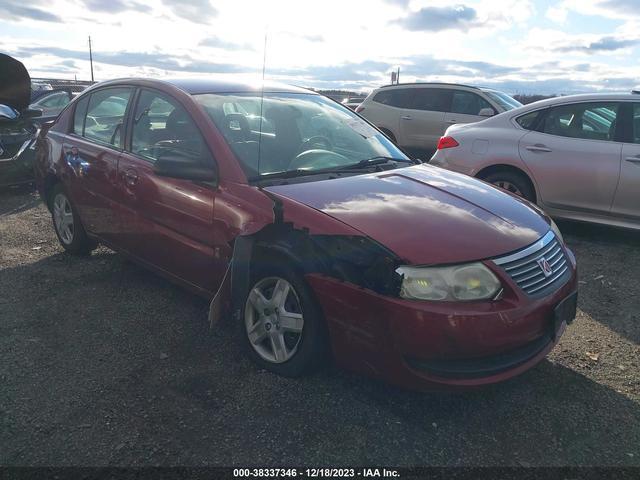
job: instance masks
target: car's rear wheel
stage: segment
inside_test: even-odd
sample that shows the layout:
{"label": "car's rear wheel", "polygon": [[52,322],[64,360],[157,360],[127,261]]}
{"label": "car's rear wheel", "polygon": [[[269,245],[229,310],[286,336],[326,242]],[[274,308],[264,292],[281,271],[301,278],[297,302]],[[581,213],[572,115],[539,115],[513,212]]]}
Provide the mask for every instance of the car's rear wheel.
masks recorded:
{"label": "car's rear wheel", "polygon": [[88,237],[84,229],[77,213],[61,184],[57,184],[51,193],[50,200],[50,208],[55,232],[61,244],[66,251],[75,254],[86,255],[96,248],[96,243]]}
{"label": "car's rear wheel", "polygon": [[293,269],[278,265],[271,265],[260,268],[253,276],[243,311],[243,335],[249,355],[256,364],[282,376],[296,377],[317,369],[326,357],[326,338],[324,322],[320,309],[303,277]]}
{"label": "car's rear wheel", "polygon": [[492,173],[485,177],[484,180],[502,189],[522,197],[532,202],[535,202],[535,193],[529,181],[522,175],[515,172],[507,171],[497,171],[499,172]]}

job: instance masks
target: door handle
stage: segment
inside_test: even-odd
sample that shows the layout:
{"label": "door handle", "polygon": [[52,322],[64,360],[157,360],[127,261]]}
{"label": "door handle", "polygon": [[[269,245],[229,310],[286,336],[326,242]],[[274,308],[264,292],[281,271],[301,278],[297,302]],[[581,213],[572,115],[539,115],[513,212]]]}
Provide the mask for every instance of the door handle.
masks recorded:
{"label": "door handle", "polygon": [[540,144],[535,144],[537,145],[529,145],[524,148],[527,150],[533,152],[547,153],[552,152],[552,150],[544,145]]}
{"label": "door handle", "polygon": [[412,120],[412,117],[408,115],[405,115],[400,118],[403,120]]}
{"label": "door handle", "polygon": [[631,156],[633,157],[628,157],[627,156],[626,161],[633,163],[640,163],[640,156],[634,156],[636,157]]}
{"label": "door handle", "polygon": [[454,124],[458,123],[457,120],[449,120],[445,122],[449,124]]}
{"label": "door handle", "polygon": [[131,170],[126,170],[123,175],[126,184],[130,186],[133,186],[137,184],[139,178],[136,171],[129,169]]}

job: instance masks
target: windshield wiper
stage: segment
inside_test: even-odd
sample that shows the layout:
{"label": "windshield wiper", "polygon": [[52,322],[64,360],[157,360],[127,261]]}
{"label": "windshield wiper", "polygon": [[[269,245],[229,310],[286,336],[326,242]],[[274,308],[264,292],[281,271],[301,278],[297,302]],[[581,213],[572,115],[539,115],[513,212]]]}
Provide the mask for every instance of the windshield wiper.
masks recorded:
{"label": "windshield wiper", "polygon": [[368,167],[387,163],[391,162],[402,163],[416,164],[415,160],[408,159],[391,157],[383,156],[377,156],[366,159],[364,159],[354,164],[348,165],[340,168],[345,169],[353,169],[364,168]]}
{"label": "windshield wiper", "polygon": [[396,162],[416,164],[414,160],[399,158],[380,156],[362,160],[356,163],[343,166],[334,167],[330,167],[323,169],[295,169],[258,175],[248,179],[251,181],[259,181],[274,178],[294,178],[303,176],[336,173],[345,173],[351,170],[355,170],[381,164],[392,162]]}
{"label": "windshield wiper", "polygon": [[259,181],[272,178],[292,178],[311,175],[337,173],[344,173],[348,170],[355,167],[344,168],[342,167],[332,167],[324,169],[298,169],[275,172],[255,176],[249,179],[251,181]]}

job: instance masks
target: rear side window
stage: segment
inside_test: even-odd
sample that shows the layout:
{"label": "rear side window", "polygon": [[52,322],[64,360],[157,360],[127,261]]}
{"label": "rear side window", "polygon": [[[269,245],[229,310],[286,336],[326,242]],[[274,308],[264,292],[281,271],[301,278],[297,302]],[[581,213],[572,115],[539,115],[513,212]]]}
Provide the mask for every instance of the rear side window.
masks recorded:
{"label": "rear side window", "polygon": [[420,110],[442,112],[448,112],[451,104],[452,91],[447,89],[435,88],[414,88],[414,99],[413,104],[410,108]]}
{"label": "rear side window", "polygon": [[84,137],[102,143],[120,147],[122,138],[124,117],[129,100],[132,92],[132,88],[126,87],[121,88],[111,88],[97,91],[91,94],[84,123]]}
{"label": "rear side window", "polygon": [[172,98],[161,93],[149,90],[142,90],[135,111],[132,133],[131,148],[132,153],[144,157],[153,162],[165,155],[179,156],[183,159],[201,163],[205,165],[210,162],[211,156],[200,132],[187,111]]}
{"label": "rear side window", "polygon": [[398,88],[394,89],[383,90],[374,95],[373,101],[382,104],[400,108],[411,108],[412,98],[411,89],[401,89]]}
{"label": "rear side window", "polygon": [[613,103],[598,102],[596,103],[584,103],[564,105],[549,109],[542,123],[541,130],[545,133],[565,137],[605,141],[613,141],[615,137],[619,104]]}
{"label": "rear side window", "polygon": [[633,111],[633,135],[634,143],[640,144],[640,103],[635,103]]}
{"label": "rear side window", "polygon": [[475,93],[466,91],[454,91],[452,101],[451,112],[460,114],[473,115],[477,116],[482,109],[490,109],[495,112],[492,106],[484,99]]}
{"label": "rear side window", "polygon": [[516,119],[516,122],[523,128],[527,130],[532,130],[536,129],[536,126],[539,118],[543,111],[534,111],[536,112],[531,112],[521,116]]}
{"label": "rear side window", "polygon": [[74,133],[81,136],[83,135],[84,123],[85,115],[86,117],[87,106],[89,99],[89,94],[80,99],[77,103],[75,107],[74,117],[73,132]]}

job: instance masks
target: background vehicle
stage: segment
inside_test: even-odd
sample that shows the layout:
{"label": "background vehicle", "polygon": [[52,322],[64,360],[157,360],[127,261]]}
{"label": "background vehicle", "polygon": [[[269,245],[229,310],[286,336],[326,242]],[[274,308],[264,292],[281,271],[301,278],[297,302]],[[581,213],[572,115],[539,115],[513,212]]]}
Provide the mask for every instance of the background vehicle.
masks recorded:
{"label": "background vehicle", "polygon": [[412,154],[422,156],[425,160],[431,157],[436,148],[439,139],[449,125],[476,122],[499,113],[521,106],[519,102],[506,94],[492,89],[453,84],[435,83],[417,83],[415,84],[401,84],[384,86],[373,91],[356,110],[360,114],[374,124],[399,146]]}
{"label": "background vehicle", "polygon": [[480,178],[537,203],[551,215],[557,217],[640,229],[640,94],[592,94],[562,97],[537,102],[476,124],[450,127],[440,142],[438,150],[431,160],[431,164]]}
{"label": "background vehicle", "polygon": [[366,97],[367,96],[352,96],[344,99],[343,98],[342,104],[347,107],[353,110],[354,110],[363,102]]}
{"label": "background vehicle", "polygon": [[37,187],[51,211],[54,229],[64,249],[74,254],[88,254],[99,241],[211,300],[211,322],[224,317],[236,321],[249,356],[262,367],[282,375],[297,376],[320,366],[330,350],[341,366],[413,388],[447,385],[462,387],[497,382],[523,372],[544,358],[576,314],[576,261],[553,224],[530,205],[480,181],[412,161],[376,129],[345,107],[311,91],[274,84],[266,87],[192,79],[169,81],[127,79],[97,84],[76,98],[37,141]]}
{"label": "background vehicle", "polygon": [[73,97],[72,93],[68,90],[52,90],[38,96],[30,105],[29,108],[34,109],[38,109],[42,111],[41,117],[46,118],[51,118],[56,117],[71,100]]}
{"label": "background vehicle", "polygon": [[33,145],[37,128],[32,121],[33,117],[39,115],[41,111],[28,109],[30,94],[30,78],[24,64],[9,56],[0,53],[0,186],[4,186],[28,182],[33,180]]}

